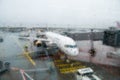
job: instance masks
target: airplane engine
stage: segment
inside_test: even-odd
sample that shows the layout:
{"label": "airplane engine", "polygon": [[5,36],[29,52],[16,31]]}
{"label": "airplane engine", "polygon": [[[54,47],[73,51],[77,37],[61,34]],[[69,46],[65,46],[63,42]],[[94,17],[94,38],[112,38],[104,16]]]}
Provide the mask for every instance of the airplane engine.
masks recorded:
{"label": "airplane engine", "polygon": [[45,48],[47,48],[47,44],[43,41],[42,42],[42,46]]}
{"label": "airplane engine", "polygon": [[58,52],[59,49],[58,48],[55,44],[53,44],[50,46],[45,43],[47,42],[36,40],[35,41],[34,39],[33,44],[35,48],[35,54],[31,54],[31,55],[33,58],[36,57],[34,58],[44,55],[48,56],[46,55],[52,55]]}

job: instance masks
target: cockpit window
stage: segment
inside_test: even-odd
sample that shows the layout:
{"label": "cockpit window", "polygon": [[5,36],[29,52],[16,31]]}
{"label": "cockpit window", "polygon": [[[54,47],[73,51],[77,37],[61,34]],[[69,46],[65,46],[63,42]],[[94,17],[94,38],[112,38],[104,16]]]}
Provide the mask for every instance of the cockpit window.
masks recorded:
{"label": "cockpit window", "polygon": [[78,46],[76,45],[65,45],[65,47],[70,48],[76,48]]}

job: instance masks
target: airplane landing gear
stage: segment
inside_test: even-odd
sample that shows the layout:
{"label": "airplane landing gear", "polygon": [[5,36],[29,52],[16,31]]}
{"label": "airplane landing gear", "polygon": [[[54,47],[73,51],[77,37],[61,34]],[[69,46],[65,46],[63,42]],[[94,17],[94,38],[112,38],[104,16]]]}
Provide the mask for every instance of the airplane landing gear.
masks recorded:
{"label": "airplane landing gear", "polygon": [[67,56],[68,55],[62,54],[64,55],[60,55],[60,59],[64,60],[65,62],[70,63],[70,61]]}

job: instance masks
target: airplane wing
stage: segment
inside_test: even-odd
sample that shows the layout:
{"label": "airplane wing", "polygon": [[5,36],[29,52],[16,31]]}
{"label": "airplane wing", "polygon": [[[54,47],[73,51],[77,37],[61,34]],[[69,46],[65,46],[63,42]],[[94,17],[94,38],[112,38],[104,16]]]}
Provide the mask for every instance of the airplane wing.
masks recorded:
{"label": "airplane wing", "polygon": [[43,38],[39,38],[31,37],[19,37],[19,39],[24,40],[32,41],[37,40],[38,40],[46,42],[50,42],[51,40]]}

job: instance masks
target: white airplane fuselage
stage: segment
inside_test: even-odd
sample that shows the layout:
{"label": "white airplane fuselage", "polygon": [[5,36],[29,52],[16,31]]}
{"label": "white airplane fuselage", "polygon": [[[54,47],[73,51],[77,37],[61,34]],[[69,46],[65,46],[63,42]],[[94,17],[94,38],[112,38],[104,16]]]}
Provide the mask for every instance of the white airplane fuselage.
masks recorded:
{"label": "white airplane fuselage", "polygon": [[77,46],[75,42],[72,38],[62,35],[52,32],[46,32],[45,34],[47,38],[48,38],[57,45],[58,48],[66,54],[72,56],[77,56],[79,53]]}

